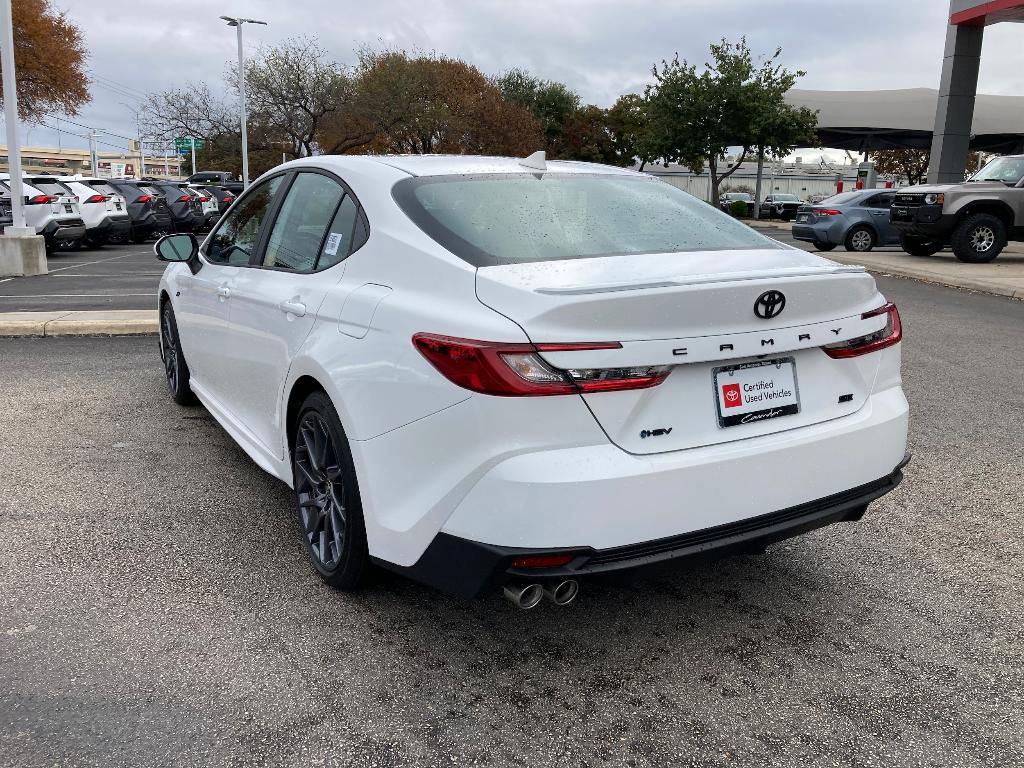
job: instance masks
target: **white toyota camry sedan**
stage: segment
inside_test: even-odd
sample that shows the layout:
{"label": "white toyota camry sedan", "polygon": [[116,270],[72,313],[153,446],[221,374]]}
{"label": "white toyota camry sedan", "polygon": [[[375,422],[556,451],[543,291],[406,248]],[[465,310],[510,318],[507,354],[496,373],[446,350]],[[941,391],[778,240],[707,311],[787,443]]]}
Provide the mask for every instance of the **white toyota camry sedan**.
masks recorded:
{"label": "white toyota camry sedan", "polygon": [[900,384],[901,317],[866,272],[775,242],[678,189],[644,174],[592,164],[545,161],[540,154],[525,159],[454,156],[321,156],[287,163],[260,177],[240,196],[201,245],[192,235],[168,235],[156,245],[157,256],[169,263],[160,283],[161,354],[171,395],[180,405],[199,400],[259,466],[294,488],[299,528],[312,565],[327,583],[346,589],[358,586],[373,563],[465,597],[501,590],[521,607],[570,601],[586,579],[613,571],[697,557],[762,551],[767,544],[834,522],[859,520],[870,502],[898,485],[906,459],[908,405]]}

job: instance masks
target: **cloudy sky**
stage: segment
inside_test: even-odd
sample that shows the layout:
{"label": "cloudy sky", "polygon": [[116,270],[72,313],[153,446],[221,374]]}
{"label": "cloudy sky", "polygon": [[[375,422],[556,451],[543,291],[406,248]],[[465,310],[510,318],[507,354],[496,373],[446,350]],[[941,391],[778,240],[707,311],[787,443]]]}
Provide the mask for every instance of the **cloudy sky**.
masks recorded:
{"label": "cloudy sky", "polygon": [[[93,81],[91,102],[74,121],[106,131],[101,149],[124,148],[124,137],[137,135],[133,111],[143,94],[201,80],[220,85],[224,65],[235,58],[235,33],[217,18],[223,13],[267,20],[268,27],[245,27],[247,50],[296,36],[315,34],[339,62],[353,63],[356,49],[367,46],[429,50],[463,58],[491,74],[521,66],[542,77],[564,81],[590,102],[607,107],[621,94],[641,91],[649,79],[651,64],[676,52],[692,61],[706,61],[708,43],[724,36],[733,39],[745,34],[754,50],[768,52],[781,45],[786,66],[808,71],[798,87],[817,89],[874,89],[938,86],[948,9],[946,0],[655,0],[374,0],[370,2],[323,0],[55,0],[84,33]],[[1024,25],[1006,24],[988,28],[979,87],[982,93],[1024,95]],[[57,146],[57,133],[48,127],[22,126],[22,141],[33,146]],[[65,133],[60,138],[64,146],[87,146],[85,139]],[[63,122],[65,130],[83,133],[85,129]]]}

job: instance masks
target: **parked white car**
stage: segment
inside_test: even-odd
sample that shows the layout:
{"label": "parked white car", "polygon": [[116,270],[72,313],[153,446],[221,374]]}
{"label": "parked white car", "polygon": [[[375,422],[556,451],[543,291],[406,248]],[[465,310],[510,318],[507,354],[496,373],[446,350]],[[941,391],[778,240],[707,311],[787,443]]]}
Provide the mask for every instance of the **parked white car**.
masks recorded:
{"label": "parked white car", "polygon": [[78,197],[87,230],[85,242],[92,247],[100,247],[109,242],[127,241],[131,232],[131,221],[125,197],[103,179],[98,177],[72,176],[62,176],[57,179],[65,185]]}
{"label": "parked white car", "polygon": [[[38,235],[43,235],[47,250],[66,250],[75,248],[85,238],[86,228],[81,215],[80,207],[75,197],[65,190],[57,192],[46,192],[23,180],[26,226],[33,227]],[[0,185],[10,195],[10,174],[0,174]]]}
{"label": "parked white car", "polygon": [[190,185],[185,188],[189,193],[198,199],[200,203],[203,216],[203,227],[211,227],[218,219],[220,215],[219,210],[219,203],[217,197],[208,190],[201,187],[195,187]]}
{"label": "parked white car", "polygon": [[306,551],[320,576],[337,588],[357,587],[371,562],[465,597],[500,588],[521,607],[572,600],[580,580],[597,574],[699,555],[762,551],[767,544],[829,523],[861,519],[869,503],[901,482],[909,409],[900,384],[900,317],[867,273],[767,239],[712,207],[645,174],[584,163],[459,156],[318,156],[284,164],[252,183],[201,246],[191,234],[168,235],[154,249],[169,264],[160,282],[161,352],[170,391],[179,404],[197,397],[259,466],[293,487]]}

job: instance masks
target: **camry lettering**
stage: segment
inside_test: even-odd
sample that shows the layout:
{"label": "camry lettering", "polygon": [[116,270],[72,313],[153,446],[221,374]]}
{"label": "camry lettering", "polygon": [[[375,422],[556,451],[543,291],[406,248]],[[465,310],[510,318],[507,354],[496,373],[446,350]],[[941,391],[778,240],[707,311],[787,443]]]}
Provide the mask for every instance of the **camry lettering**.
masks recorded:
{"label": "camry lettering", "polygon": [[842,329],[841,328],[837,328],[835,329],[831,329],[834,335],[839,335]]}
{"label": "camry lettering", "polygon": [[798,338],[798,341],[810,341],[811,339],[811,335],[809,334],[800,334]]}
{"label": "camry lettering", "polygon": [[762,339],[761,342],[761,346],[767,346],[769,345],[774,346],[774,340],[775,339],[772,338],[768,339]]}
{"label": "camry lettering", "polygon": [[678,348],[673,350],[673,356],[683,356],[688,355],[687,348]]}
{"label": "camry lettering", "polygon": [[725,351],[729,350],[730,351],[734,350],[734,348],[733,344],[721,344],[719,349],[721,350],[719,351]]}

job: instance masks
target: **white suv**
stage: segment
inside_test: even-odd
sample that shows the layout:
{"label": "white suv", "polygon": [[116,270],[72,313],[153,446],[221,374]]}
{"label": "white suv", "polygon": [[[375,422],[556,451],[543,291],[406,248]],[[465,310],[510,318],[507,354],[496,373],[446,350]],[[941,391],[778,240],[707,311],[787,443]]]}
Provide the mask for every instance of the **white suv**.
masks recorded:
{"label": "white suv", "polygon": [[[76,248],[85,237],[86,227],[81,215],[80,207],[75,197],[65,190],[58,192],[46,192],[23,180],[26,226],[33,227],[38,235],[43,235],[47,250],[68,250]],[[0,174],[0,186],[10,195],[9,174]]]}
{"label": "white suv", "polygon": [[823,525],[862,518],[869,502],[896,488],[906,461],[908,405],[901,387],[900,317],[867,273],[773,241],[676,188],[636,172],[585,163],[460,156],[322,156],[292,161],[264,175],[246,190],[200,247],[193,235],[167,235],[155,249],[168,266],[160,282],[161,352],[170,391],[179,404],[197,397],[255,462],[294,489],[301,536],[314,568],[330,585],[356,587],[371,562],[467,597],[500,588],[521,607],[572,600],[581,579],[695,555],[761,551],[767,544]]}
{"label": "white suv", "polygon": [[63,176],[56,179],[78,197],[83,219],[87,228],[85,243],[91,247],[99,247],[109,242],[119,242],[127,240],[130,234],[131,222],[127,209],[125,198],[102,178],[77,176]]}

